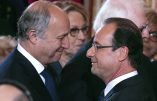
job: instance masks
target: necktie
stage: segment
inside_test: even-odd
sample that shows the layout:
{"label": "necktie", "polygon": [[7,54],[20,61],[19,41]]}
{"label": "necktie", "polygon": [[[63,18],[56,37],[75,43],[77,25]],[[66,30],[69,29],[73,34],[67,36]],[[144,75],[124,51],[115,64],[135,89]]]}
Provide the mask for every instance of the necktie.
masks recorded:
{"label": "necktie", "polygon": [[105,96],[104,101],[110,101],[110,99],[114,93],[114,89],[110,90],[112,91],[108,91],[110,92]]}
{"label": "necktie", "polygon": [[102,90],[99,96],[99,100],[97,101],[105,101],[104,93],[104,89],[103,92]]}
{"label": "necktie", "polygon": [[52,99],[52,101],[58,101],[56,90],[55,83],[52,77],[45,68],[41,73],[41,74],[45,79],[45,85]]}
{"label": "necktie", "polygon": [[97,101],[109,101],[110,97],[114,94],[114,90],[113,89],[110,91],[109,92],[105,97],[104,94],[104,90],[100,93],[99,100]]}

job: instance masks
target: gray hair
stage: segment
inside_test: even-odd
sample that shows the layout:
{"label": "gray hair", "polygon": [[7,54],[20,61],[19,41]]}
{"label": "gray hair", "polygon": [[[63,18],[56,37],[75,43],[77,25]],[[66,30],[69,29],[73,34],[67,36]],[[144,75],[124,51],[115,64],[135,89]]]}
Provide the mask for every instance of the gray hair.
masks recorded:
{"label": "gray hair", "polygon": [[[18,37],[21,39],[28,39],[28,34],[27,34],[30,30],[34,30],[40,38],[41,37],[42,37],[47,28],[49,23],[50,17],[49,9],[47,9],[51,6],[51,2],[45,1],[44,0],[43,4],[41,4],[37,7],[36,7],[34,3],[34,5],[33,4],[31,5],[24,11],[17,24],[18,30]],[[35,6],[35,7],[31,7],[34,6]]]}

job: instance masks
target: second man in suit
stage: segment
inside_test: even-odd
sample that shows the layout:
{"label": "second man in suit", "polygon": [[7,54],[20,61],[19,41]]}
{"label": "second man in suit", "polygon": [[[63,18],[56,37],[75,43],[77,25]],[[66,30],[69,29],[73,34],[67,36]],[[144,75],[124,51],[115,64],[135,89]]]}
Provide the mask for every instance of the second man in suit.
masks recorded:
{"label": "second man in suit", "polygon": [[96,32],[93,42],[93,46],[87,51],[87,55],[90,59],[91,58],[92,65],[91,72],[96,75],[103,80],[107,87],[103,90],[101,95],[99,101],[155,101],[153,92],[152,91],[147,84],[142,76],[138,73],[137,68],[139,68],[139,64],[142,62],[141,59],[142,54],[143,50],[143,46],[141,33],[137,26],[131,21],[127,19],[121,18],[109,18],[104,21],[104,25]]}

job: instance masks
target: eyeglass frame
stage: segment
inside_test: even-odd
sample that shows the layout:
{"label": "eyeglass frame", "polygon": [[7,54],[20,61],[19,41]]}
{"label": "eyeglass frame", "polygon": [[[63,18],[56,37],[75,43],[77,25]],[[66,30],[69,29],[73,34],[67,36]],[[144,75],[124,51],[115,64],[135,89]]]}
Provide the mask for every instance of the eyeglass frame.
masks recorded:
{"label": "eyeglass frame", "polygon": [[[148,24],[145,25],[138,29],[142,32],[140,33],[142,33],[144,29],[147,29],[149,33],[149,39],[154,42],[157,42],[157,38],[157,32],[153,31],[155,32],[150,32],[148,29]],[[155,34],[156,36],[154,37]],[[154,38],[155,38],[156,38],[155,40]]]}
{"label": "eyeglass frame", "polygon": [[92,43],[92,45],[95,49],[96,50],[104,48],[109,48],[114,47],[116,46],[110,45],[111,46],[107,45],[109,46],[97,45],[94,43]]}
{"label": "eyeglass frame", "polygon": [[[79,33],[81,31],[84,35],[88,35],[87,31],[88,31],[89,26],[85,25],[87,26],[83,26],[82,28],[75,27],[70,29],[70,34],[72,37],[76,37]],[[72,31],[73,30],[75,31]],[[73,32],[73,33],[72,34],[72,32]]]}

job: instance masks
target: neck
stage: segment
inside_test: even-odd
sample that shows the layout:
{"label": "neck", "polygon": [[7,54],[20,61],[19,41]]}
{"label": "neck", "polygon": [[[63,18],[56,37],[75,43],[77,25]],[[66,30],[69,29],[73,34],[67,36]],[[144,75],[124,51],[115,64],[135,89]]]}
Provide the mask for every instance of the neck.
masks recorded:
{"label": "neck", "polygon": [[131,71],[136,71],[134,70],[136,69],[131,66],[127,64],[128,65],[124,65],[124,63],[122,67],[121,64],[118,69],[116,69],[118,70],[114,72],[108,79],[104,80],[107,85],[108,83],[116,78],[128,73],[133,72]]}

